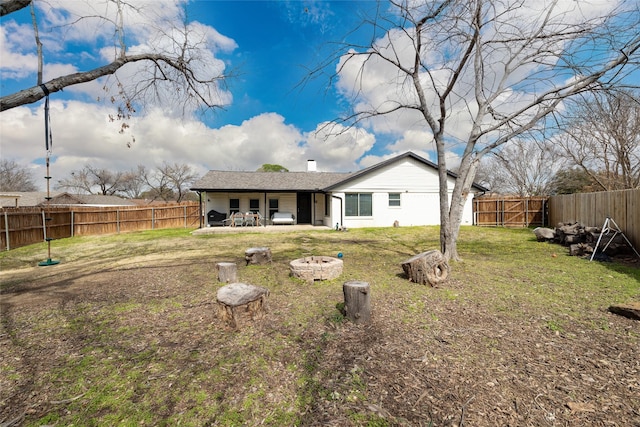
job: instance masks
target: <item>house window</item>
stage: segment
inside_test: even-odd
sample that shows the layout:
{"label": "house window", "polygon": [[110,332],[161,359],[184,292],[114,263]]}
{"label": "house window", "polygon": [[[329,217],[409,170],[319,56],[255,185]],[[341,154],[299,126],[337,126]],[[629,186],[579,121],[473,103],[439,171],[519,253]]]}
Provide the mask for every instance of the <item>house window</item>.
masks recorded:
{"label": "house window", "polygon": [[372,193],[346,193],[345,196],[345,216],[372,216]]}
{"label": "house window", "polygon": [[391,207],[399,207],[401,206],[401,202],[400,193],[389,193],[388,196],[388,206]]}
{"label": "house window", "polygon": [[229,210],[230,214],[236,213],[239,212],[240,207],[240,203],[239,199],[229,199]]}
{"label": "house window", "polygon": [[331,195],[329,194],[325,194],[325,203],[324,207],[325,207],[324,211],[324,215],[326,216],[330,216],[331,202]]}
{"label": "house window", "polygon": [[273,214],[273,213],[278,212],[279,208],[279,203],[278,199],[270,199],[268,200],[269,208],[269,218],[271,218]]}
{"label": "house window", "polygon": [[249,204],[249,210],[252,212],[258,212],[260,208],[260,206],[259,199],[250,199]]}

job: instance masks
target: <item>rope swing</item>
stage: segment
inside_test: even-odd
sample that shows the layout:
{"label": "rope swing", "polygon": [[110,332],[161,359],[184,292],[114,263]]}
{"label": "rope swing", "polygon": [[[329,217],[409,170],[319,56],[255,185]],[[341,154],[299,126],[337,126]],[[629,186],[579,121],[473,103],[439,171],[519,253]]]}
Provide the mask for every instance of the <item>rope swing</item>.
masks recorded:
{"label": "rope swing", "polygon": [[51,198],[50,191],[50,159],[52,152],[52,138],[50,126],[49,103],[49,92],[45,85],[41,84],[40,86],[45,94],[44,116],[45,126],[45,137],[46,159],[46,180],[47,196],[45,197],[46,201],[46,208],[42,211],[43,219],[44,240],[46,241],[48,254],[47,260],[38,263],[39,266],[47,266],[59,264],[60,260],[51,260],[51,241],[55,239],[50,237],[49,228],[49,224],[52,220],[50,213],[50,202]]}

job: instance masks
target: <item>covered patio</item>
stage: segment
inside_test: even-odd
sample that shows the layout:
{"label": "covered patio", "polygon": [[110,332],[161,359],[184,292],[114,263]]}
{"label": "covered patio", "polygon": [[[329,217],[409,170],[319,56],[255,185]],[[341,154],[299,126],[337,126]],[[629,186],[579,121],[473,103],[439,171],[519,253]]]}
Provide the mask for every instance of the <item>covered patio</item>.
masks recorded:
{"label": "covered patio", "polygon": [[222,234],[237,233],[235,234],[244,233],[281,233],[294,231],[315,230],[330,230],[333,228],[322,225],[300,224],[295,225],[276,225],[256,226],[234,227],[230,227],[226,226],[222,227],[206,227],[197,229],[192,232],[192,235]]}

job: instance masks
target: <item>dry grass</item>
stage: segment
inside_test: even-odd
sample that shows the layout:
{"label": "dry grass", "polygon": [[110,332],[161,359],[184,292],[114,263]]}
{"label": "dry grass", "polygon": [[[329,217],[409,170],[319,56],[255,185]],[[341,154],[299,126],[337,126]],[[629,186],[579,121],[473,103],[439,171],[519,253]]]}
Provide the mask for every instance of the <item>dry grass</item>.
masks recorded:
{"label": "dry grass", "polygon": [[[436,289],[410,283],[403,277],[400,262],[424,250],[438,248],[436,227],[353,230],[348,232],[322,231],[193,237],[183,230],[150,232],[54,241],[53,258],[62,260],[58,266],[34,267],[46,254],[46,247],[38,245],[0,254],[2,329],[0,333],[0,425],[205,425],[472,426],[518,425],[525,426],[640,425],[640,323],[608,313],[608,305],[640,298],[639,267],[600,263],[568,257],[564,248],[536,242],[530,230],[463,228],[459,245],[464,262],[452,264],[452,280]],[[231,331],[216,318],[215,294],[217,289],[215,262],[237,262],[239,280],[270,288],[269,311],[263,320]],[[288,261],[307,255],[332,255],[344,253],[344,273],[339,279],[308,284],[289,276]],[[367,326],[345,322],[336,307],[342,300],[342,282],[355,279],[371,283],[373,319]],[[269,246],[273,253],[272,265],[244,266],[244,250],[253,246]]]}

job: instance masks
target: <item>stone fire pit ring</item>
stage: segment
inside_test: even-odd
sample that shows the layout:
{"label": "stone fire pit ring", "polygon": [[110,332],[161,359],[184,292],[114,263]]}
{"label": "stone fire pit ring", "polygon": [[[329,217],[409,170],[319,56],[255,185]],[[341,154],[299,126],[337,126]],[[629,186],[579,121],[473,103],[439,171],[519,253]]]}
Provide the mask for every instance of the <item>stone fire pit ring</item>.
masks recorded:
{"label": "stone fire pit ring", "polygon": [[337,258],[326,256],[310,256],[298,259],[297,259],[290,262],[291,274],[293,276],[311,282],[317,280],[330,280],[339,277],[342,273],[343,265],[343,261]]}

